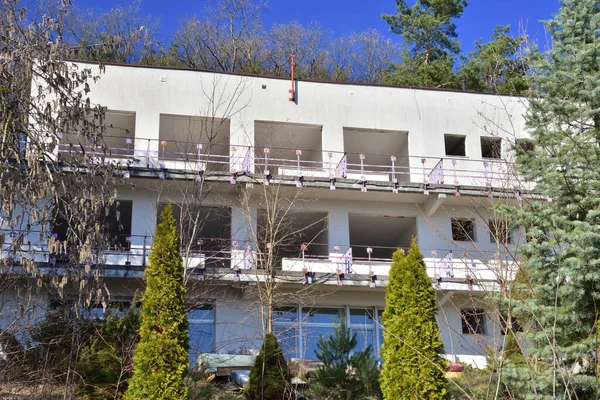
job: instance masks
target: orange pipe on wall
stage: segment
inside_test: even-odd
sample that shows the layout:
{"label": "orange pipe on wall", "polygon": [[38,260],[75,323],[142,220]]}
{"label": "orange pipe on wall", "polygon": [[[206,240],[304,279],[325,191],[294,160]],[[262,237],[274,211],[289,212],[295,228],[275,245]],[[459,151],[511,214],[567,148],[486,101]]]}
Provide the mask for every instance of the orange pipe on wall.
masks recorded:
{"label": "orange pipe on wall", "polygon": [[294,60],[294,54],[291,54],[291,89],[289,92],[290,94],[289,101],[295,101],[295,97],[294,78],[294,69],[295,65]]}

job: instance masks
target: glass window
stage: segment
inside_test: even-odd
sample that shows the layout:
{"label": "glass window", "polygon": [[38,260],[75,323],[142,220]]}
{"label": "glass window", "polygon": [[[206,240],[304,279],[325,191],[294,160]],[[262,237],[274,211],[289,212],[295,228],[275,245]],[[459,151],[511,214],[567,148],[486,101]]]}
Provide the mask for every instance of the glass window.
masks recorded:
{"label": "glass window", "polygon": [[212,323],[190,323],[188,333],[189,337],[190,357],[195,357],[192,361],[195,365],[195,359],[202,353],[209,353],[212,351],[214,327]]}
{"label": "glass window", "polygon": [[203,353],[209,353],[213,351],[214,334],[215,328],[214,307],[211,305],[200,305],[189,309],[187,314],[189,325],[188,335],[189,339],[189,358],[192,366],[196,365],[198,357]]}
{"label": "glass window", "polygon": [[374,313],[373,309],[355,309],[351,308],[350,311],[350,318],[349,323],[352,325],[364,325],[373,326],[374,324],[373,319]]}
{"label": "glass window", "polygon": [[317,342],[318,343],[320,337],[326,339],[334,333],[334,327],[325,327],[307,326],[303,328],[303,338],[302,336],[305,351],[304,352],[304,358],[317,359],[316,353],[318,350]]}
{"label": "glass window", "polygon": [[282,326],[274,325],[274,332],[276,336],[284,354],[285,358],[297,357],[299,356],[298,341],[299,336],[300,338],[299,329],[297,326]]}
{"label": "glass window", "polygon": [[279,323],[286,323],[284,322],[293,323],[297,323],[298,315],[297,311],[297,307],[279,307],[274,309],[273,314],[274,322]]}
{"label": "glass window", "polygon": [[340,313],[344,314],[345,310],[341,308],[303,308],[302,321],[304,323],[329,323],[333,324],[335,321],[339,321]]}
{"label": "glass window", "polygon": [[371,347],[374,352],[374,341],[373,343],[374,335],[373,330],[365,330],[351,329],[352,334],[356,334],[357,344],[354,351],[360,351],[364,350],[367,346],[371,346]]}

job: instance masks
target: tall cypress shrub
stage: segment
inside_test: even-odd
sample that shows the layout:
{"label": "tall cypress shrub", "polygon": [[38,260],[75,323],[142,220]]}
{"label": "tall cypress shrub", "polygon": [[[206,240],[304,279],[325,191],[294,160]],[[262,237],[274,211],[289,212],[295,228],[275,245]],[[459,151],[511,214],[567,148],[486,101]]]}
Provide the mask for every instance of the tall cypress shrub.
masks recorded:
{"label": "tall cypress shrub", "polygon": [[384,330],[384,342],[380,353],[384,363],[380,378],[381,388],[385,399],[447,399],[449,395],[443,371],[446,362],[439,356],[443,351],[443,344],[435,317],[436,313],[435,295],[431,281],[427,275],[423,257],[414,238],[410,250],[406,256],[399,250],[394,253],[386,294],[386,305],[382,317],[382,323]]}
{"label": "tall cypress shrub", "polygon": [[134,371],[125,398],[129,400],[168,399],[187,399],[187,389],[183,383],[184,374],[188,365],[187,338],[188,325],[185,310],[185,290],[183,276],[183,265],[179,254],[180,242],[176,228],[176,222],[172,215],[172,208],[170,204],[161,213],[161,222],[157,227],[153,245],[144,277],[146,287],[141,300],[141,312],[140,341],[134,351]]}

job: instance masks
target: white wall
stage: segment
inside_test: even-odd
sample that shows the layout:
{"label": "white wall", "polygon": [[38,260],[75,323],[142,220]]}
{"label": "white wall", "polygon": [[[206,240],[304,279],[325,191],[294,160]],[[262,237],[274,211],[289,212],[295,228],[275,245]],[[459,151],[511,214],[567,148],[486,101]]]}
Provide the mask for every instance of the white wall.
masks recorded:
{"label": "white wall", "polygon": [[[343,151],[343,127],[376,130],[407,131],[409,135],[409,152],[411,156],[441,157],[445,155],[443,138],[445,133],[466,135],[467,158],[480,159],[481,153],[479,137],[492,135],[526,137],[523,115],[526,108],[523,98],[458,92],[363,85],[323,83],[304,81],[298,81],[297,103],[288,101],[289,80],[260,77],[250,77],[194,71],[107,65],[99,81],[91,86],[91,99],[111,109],[136,112],[136,136],[146,138],[158,138],[160,113],[231,118],[231,144],[253,144],[254,120],[323,125],[323,151]],[[79,64],[91,68],[96,72],[97,65]],[[416,158],[410,162],[421,164]],[[218,102],[220,106],[212,108]]]}

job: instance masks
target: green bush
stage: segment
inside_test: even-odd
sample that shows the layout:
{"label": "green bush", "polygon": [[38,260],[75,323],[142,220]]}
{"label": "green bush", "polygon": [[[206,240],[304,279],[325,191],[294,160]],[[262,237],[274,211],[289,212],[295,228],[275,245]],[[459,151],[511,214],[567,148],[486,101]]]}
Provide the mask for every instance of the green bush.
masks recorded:
{"label": "green bush", "polygon": [[265,338],[259,354],[256,359],[250,373],[249,382],[246,389],[247,394],[251,400],[270,400],[291,399],[292,397],[290,374],[287,364],[276,338],[273,334],[267,334]]}
{"label": "green bush", "polygon": [[447,363],[438,355],[443,353],[443,344],[435,317],[436,313],[435,294],[431,281],[426,272],[422,255],[413,237],[410,251],[406,256],[399,250],[394,253],[386,294],[386,306],[382,316],[382,323],[384,330],[384,341],[381,351],[382,358],[384,363],[380,378],[381,388],[385,399],[448,399],[447,383],[444,377],[444,369]]}
{"label": "green bush", "polygon": [[184,381],[184,375],[188,366],[188,325],[185,309],[185,291],[182,261],[179,254],[180,242],[172,212],[170,203],[161,213],[161,221],[157,228],[148,266],[145,271],[144,276],[146,287],[141,299],[140,330],[140,341],[135,349],[133,375],[124,398],[130,400],[167,399],[172,400],[187,399],[188,393]]}
{"label": "green bush", "polygon": [[7,382],[13,382],[26,381],[33,378],[39,366],[39,352],[34,349],[26,349],[12,333],[7,330],[0,330],[0,384]]}
{"label": "green bush", "polygon": [[316,381],[315,390],[324,398],[331,399],[348,400],[368,397],[373,398],[381,398],[381,394],[378,381],[379,373],[377,361],[373,355],[371,345],[362,351],[353,352],[357,343],[356,334],[352,334],[348,328],[346,318],[342,315],[339,322],[334,325],[334,334],[326,338],[320,337],[318,343],[317,358],[324,364],[316,370]]}
{"label": "green bush", "polygon": [[104,320],[96,320],[95,325],[97,334],[91,341],[90,345],[82,350],[77,366],[77,370],[83,381],[77,386],[76,394],[84,400],[99,400],[120,398],[127,388],[127,384],[133,368],[132,356],[134,347],[138,339],[139,320],[138,313],[135,308],[131,308],[122,316],[115,312],[109,312]]}
{"label": "green bush", "polygon": [[71,372],[75,369],[79,355],[78,350],[87,347],[95,334],[93,320],[79,316],[70,307],[65,305],[48,313],[45,319],[36,325],[33,329],[31,335],[36,347],[39,358],[38,377],[54,382],[64,383],[68,380],[72,382],[73,376]]}

